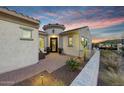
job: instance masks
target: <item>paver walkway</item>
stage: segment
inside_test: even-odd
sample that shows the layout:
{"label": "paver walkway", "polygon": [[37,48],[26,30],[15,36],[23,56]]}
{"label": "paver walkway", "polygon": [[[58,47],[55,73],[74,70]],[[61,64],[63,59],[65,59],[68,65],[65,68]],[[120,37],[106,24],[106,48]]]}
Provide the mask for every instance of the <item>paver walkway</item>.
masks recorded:
{"label": "paver walkway", "polygon": [[39,61],[39,63],[23,68],[16,70],[1,74],[0,77],[0,85],[12,85],[16,83],[24,80],[38,74],[39,73],[41,73],[43,71],[49,71],[47,72],[51,73],[64,65],[65,65],[66,60],[70,57],[65,55],[60,55],[57,53],[49,53],[51,54],[47,55],[45,59]]}

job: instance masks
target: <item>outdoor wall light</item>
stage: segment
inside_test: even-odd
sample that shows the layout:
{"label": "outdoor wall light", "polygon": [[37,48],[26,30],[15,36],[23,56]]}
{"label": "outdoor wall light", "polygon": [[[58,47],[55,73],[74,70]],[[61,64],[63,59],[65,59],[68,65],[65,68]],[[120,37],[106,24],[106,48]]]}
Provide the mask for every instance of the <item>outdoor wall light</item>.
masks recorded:
{"label": "outdoor wall light", "polygon": [[83,37],[80,39],[83,41],[86,39]]}

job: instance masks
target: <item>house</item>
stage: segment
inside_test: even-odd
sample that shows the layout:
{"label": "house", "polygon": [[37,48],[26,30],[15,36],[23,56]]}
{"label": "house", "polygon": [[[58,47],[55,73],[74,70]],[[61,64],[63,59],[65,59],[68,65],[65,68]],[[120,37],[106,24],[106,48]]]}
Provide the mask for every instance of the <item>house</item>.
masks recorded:
{"label": "house", "polygon": [[39,37],[38,33],[39,25],[40,22],[39,21],[28,16],[26,16],[22,14],[4,8],[0,8],[0,74],[6,72],[21,68],[34,64],[38,62],[39,44]]}
{"label": "house", "polygon": [[49,25],[44,25],[43,28],[44,31],[39,31],[40,39],[40,48],[44,53],[44,50],[48,47],[49,47],[51,52],[57,52],[60,50],[58,49],[63,49],[63,53],[68,55],[77,56],[82,56],[83,50],[84,49],[81,43],[81,41],[82,41],[86,40],[84,41],[88,43],[87,44],[86,46],[89,51],[89,53],[90,55],[92,43],[91,42],[92,40],[90,39],[92,39],[88,26],[86,26],[70,30],[66,31],[63,30],[65,30],[65,26],[60,24],[47,24]]}

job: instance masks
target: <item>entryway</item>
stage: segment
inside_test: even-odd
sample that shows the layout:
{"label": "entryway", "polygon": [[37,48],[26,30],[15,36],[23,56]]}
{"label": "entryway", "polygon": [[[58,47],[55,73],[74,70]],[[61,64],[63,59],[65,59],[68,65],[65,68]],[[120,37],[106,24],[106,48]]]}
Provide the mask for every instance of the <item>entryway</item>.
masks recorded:
{"label": "entryway", "polygon": [[50,44],[51,52],[57,52],[58,46],[58,39],[56,38],[50,38]]}

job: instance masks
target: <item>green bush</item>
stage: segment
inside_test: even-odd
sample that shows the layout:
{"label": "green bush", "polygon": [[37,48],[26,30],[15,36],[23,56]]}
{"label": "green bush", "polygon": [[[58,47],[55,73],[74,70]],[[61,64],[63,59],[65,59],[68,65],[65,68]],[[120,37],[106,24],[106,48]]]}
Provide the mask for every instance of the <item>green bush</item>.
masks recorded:
{"label": "green bush", "polygon": [[71,71],[74,71],[78,69],[80,65],[81,64],[72,58],[70,58],[70,59],[66,61],[66,65],[68,66]]}

